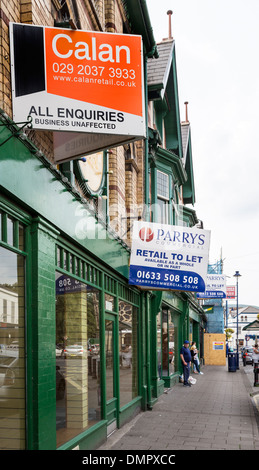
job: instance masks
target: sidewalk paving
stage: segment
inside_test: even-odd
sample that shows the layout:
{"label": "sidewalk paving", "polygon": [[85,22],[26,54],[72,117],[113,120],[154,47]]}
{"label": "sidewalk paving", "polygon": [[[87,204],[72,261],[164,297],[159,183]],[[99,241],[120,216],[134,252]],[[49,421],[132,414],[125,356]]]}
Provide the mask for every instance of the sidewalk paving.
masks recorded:
{"label": "sidewalk paving", "polygon": [[191,374],[198,381],[191,387],[184,387],[180,383],[169,389],[159,398],[153,409],[139,414],[129,423],[124,425],[121,429],[115,431],[98,450],[201,450],[259,450],[258,412],[259,406],[259,388],[253,387],[253,370],[252,366],[243,367],[240,363],[240,369],[235,372],[228,372],[228,366],[205,366],[201,369],[205,375]]}

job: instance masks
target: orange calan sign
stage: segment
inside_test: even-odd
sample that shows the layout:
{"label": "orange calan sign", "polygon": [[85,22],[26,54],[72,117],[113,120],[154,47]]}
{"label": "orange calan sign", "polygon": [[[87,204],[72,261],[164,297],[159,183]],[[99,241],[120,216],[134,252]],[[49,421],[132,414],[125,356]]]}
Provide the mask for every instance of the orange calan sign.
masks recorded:
{"label": "orange calan sign", "polygon": [[[24,121],[31,115],[33,128],[46,130],[109,135],[111,146],[116,144],[116,135],[120,137],[117,144],[146,137],[145,122],[143,74],[142,36],[65,29],[14,23],[10,23],[10,35],[14,121]],[[101,141],[106,144],[104,136]]]}
{"label": "orange calan sign", "polygon": [[122,35],[105,33],[79,31],[57,32],[56,28],[45,28],[47,92],[56,95],[63,96],[136,115],[141,116],[143,111],[142,106],[142,87],[141,36]]}

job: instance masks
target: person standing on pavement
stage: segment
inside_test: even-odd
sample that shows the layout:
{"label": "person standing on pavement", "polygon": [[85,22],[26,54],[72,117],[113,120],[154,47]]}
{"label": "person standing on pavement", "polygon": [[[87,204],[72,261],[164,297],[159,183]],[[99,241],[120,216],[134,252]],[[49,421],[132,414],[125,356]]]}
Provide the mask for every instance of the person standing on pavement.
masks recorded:
{"label": "person standing on pavement", "polygon": [[198,352],[195,342],[192,342],[191,348],[190,350],[192,358],[192,361],[196,369],[197,370],[193,372],[195,373],[198,373],[202,375],[204,374],[201,372],[199,367]]}
{"label": "person standing on pavement", "polygon": [[253,364],[256,363],[258,363],[259,361],[259,353],[258,346],[256,343],[253,348],[253,352],[252,356]]}
{"label": "person standing on pavement", "polygon": [[184,386],[191,386],[191,385],[188,381],[190,373],[191,357],[191,353],[189,349],[189,344],[190,344],[188,340],[186,340],[185,339],[184,344],[180,350],[180,356],[182,363],[183,366]]}

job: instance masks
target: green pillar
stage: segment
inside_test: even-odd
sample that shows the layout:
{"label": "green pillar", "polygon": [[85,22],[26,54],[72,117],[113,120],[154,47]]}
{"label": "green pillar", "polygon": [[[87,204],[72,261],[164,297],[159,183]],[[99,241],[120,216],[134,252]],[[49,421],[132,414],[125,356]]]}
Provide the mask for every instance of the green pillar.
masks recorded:
{"label": "green pillar", "polygon": [[47,450],[56,449],[56,382],[55,365],[56,361],[55,348],[56,338],[55,323],[55,244],[58,232],[40,217],[32,221],[30,233],[30,252],[27,265],[27,282],[28,312],[27,316],[28,330],[27,340],[28,346],[28,408],[28,448],[32,450]]}
{"label": "green pillar", "polygon": [[153,291],[151,301],[151,329],[150,333],[151,341],[151,380],[153,391],[153,396],[157,398],[159,394],[158,390],[158,386],[160,378],[158,374],[158,368],[157,345],[157,316],[160,311],[162,299],[162,291]]}

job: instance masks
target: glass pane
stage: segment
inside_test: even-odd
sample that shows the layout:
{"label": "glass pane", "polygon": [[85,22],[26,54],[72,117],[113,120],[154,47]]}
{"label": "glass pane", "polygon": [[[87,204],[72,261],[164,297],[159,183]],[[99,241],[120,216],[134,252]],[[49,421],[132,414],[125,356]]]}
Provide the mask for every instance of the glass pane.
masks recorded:
{"label": "glass pane", "polygon": [[162,375],[161,362],[161,313],[159,312],[157,316],[157,353],[158,371],[158,375],[161,379]]}
{"label": "glass pane", "polygon": [[189,329],[189,337],[190,345],[193,340],[193,322],[190,318]]}
{"label": "glass pane", "polygon": [[56,273],[56,411],[57,445],[59,446],[88,428],[101,419],[100,406],[100,366],[99,343],[99,292],[69,276]]}
{"label": "glass pane", "polygon": [[101,419],[101,395],[100,372],[100,347],[99,324],[99,291],[87,285],[87,333],[88,355],[88,415],[89,425],[92,425]]}
{"label": "glass pane", "polygon": [[157,223],[162,223],[167,224],[168,222],[168,201],[157,198]]}
{"label": "glass pane", "polygon": [[106,399],[107,401],[111,399],[114,395],[114,346],[113,348],[114,342],[113,321],[107,320],[105,322],[105,342],[106,364]]}
{"label": "glass pane", "polygon": [[105,294],[105,309],[110,311],[114,311],[114,297],[108,294]]}
{"label": "glass pane", "polygon": [[171,315],[169,315],[169,372],[170,374],[174,372],[175,372],[175,330],[173,322],[170,319]]}
{"label": "glass pane", "polygon": [[162,375],[164,376],[168,376],[169,353],[168,346],[168,327],[167,322],[168,318],[168,314],[167,310],[163,310],[162,313]]}
{"label": "glass pane", "polygon": [[157,171],[157,194],[160,196],[168,199],[169,197],[169,178],[168,174],[166,174],[160,171]]}
{"label": "glass pane", "polygon": [[7,219],[7,242],[8,244],[13,246],[14,240],[14,224],[12,219],[8,216]]}
{"label": "glass pane", "polygon": [[25,282],[24,273],[24,258],[0,247],[0,358],[0,429],[4,432],[1,434],[0,447],[1,450],[21,450],[25,449],[25,379],[24,325],[25,321],[24,294],[24,286]]}
{"label": "glass pane", "polygon": [[25,250],[24,237],[24,227],[23,225],[19,223],[19,250],[23,251]]}
{"label": "glass pane", "polygon": [[59,247],[57,247],[57,260],[56,260],[58,268],[59,267],[61,267],[61,251]]}
{"label": "glass pane", "polygon": [[137,355],[138,351],[137,346],[137,309],[131,305],[126,303],[127,302],[120,301],[119,306],[119,344],[120,366],[120,406],[123,406],[129,402],[138,395],[138,370],[137,363],[138,365]]}

